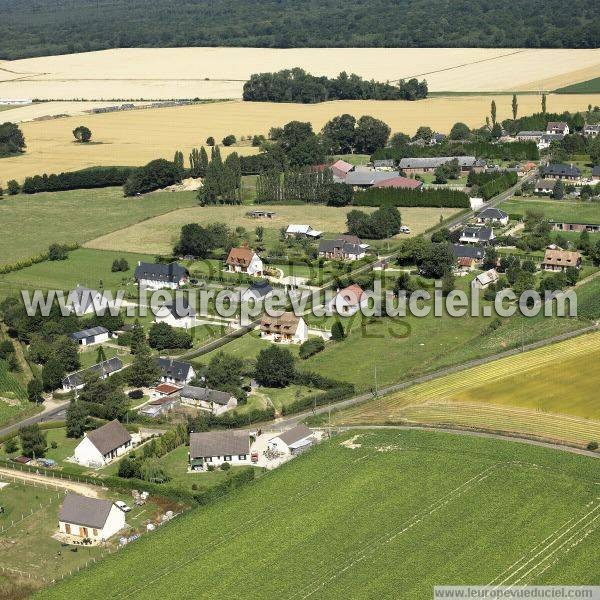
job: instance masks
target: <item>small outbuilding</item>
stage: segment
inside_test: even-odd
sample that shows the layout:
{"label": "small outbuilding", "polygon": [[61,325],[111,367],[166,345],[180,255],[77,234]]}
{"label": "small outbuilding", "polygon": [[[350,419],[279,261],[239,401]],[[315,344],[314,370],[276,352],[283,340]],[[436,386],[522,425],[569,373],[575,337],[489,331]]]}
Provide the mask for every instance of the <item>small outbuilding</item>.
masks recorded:
{"label": "small outbuilding", "polygon": [[102,343],[109,340],[110,336],[109,330],[101,326],[94,327],[73,333],[68,336],[71,340],[75,341],[78,345],[85,346]]}
{"label": "small outbuilding", "polygon": [[315,444],[317,440],[313,435],[313,433],[306,425],[300,424],[295,427],[284,432],[268,441],[268,448],[272,451],[294,455],[301,453]]}

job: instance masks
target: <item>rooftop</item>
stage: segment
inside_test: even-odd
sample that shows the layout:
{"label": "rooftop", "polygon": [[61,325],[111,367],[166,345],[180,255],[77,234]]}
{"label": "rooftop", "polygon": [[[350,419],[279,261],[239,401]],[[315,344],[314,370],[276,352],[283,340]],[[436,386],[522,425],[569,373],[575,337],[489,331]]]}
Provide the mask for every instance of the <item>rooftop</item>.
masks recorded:
{"label": "rooftop", "polygon": [[59,513],[58,519],[63,522],[99,529],[103,528],[105,524],[113,505],[111,500],[86,497],[72,493],[68,493],[65,498]]}
{"label": "rooftop", "polygon": [[114,420],[88,433],[87,437],[100,452],[103,456],[131,441],[131,437],[129,433],[119,421]]}
{"label": "rooftop", "polygon": [[228,430],[226,431],[216,431],[190,434],[190,458],[194,458],[231,455],[249,454],[250,448],[249,436],[247,431],[239,430]]}

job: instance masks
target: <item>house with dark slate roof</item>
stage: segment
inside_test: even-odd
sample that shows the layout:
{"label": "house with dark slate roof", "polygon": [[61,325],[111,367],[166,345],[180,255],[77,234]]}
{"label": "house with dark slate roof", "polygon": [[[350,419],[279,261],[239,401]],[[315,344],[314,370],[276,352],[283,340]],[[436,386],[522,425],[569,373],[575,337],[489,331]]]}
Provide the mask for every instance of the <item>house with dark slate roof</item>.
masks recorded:
{"label": "house with dark slate roof", "polygon": [[125,528],[125,513],[114,504],[112,500],[86,497],[69,492],[65,497],[58,516],[58,525],[60,534],[67,536],[101,542],[107,540],[115,534]]}
{"label": "house with dark slate roof", "polygon": [[462,258],[468,258],[472,259],[478,263],[480,263],[484,260],[485,256],[485,248],[480,245],[472,245],[452,244],[451,249],[456,259],[458,260]]}
{"label": "house with dark slate roof", "polygon": [[188,329],[193,328],[196,324],[196,311],[189,303],[185,296],[178,296],[158,309],[155,315],[155,323],[166,323],[173,327],[183,328]]}
{"label": "house with dark slate roof", "polygon": [[138,284],[143,287],[155,289],[167,288],[176,289],[187,282],[188,278],[188,272],[186,268],[175,262],[169,264],[159,263],[154,264],[140,261],[135,270],[135,278]]}
{"label": "house with dark slate roof", "polygon": [[188,384],[196,375],[195,371],[192,365],[188,363],[170,358],[164,358],[160,357],[155,359],[157,365],[161,371],[160,381],[164,383],[169,383],[181,385]]}
{"label": "house with dark slate roof", "polygon": [[319,246],[319,256],[329,259],[354,261],[362,258],[366,255],[366,251],[370,246],[366,244],[363,244],[359,238],[355,236],[345,236],[343,235],[335,240],[321,240]]}
{"label": "house with dark slate roof", "polygon": [[508,214],[501,210],[496,208],[487,208],[477,214],[477,222],[482,224],[487,222],[498,223],[503,226],[508,224],[509,218]]}
{"label": "house with dark slate roof", "polygon": [[210,464],[216,468],[226,462],[234,466],[250,465],[250,440],[248,432],[243,430],[225,430],[190,434],[190,447],[189,458],[191,471],[205,471]]}
{"label": "house with dark slate roof", "polygon": [[485,226],[472,227],[468,226],[463,229],[458,242],[470,244],[489,244],[494,238],[493,228]]}
{"label": "house with dark slate roof", "polygon": [[580,169],[573,165],[559,164],[551,164],[544,167],[542,171],[544,178],[555,179],[578,180],[581,178],[581,173]]}
{"label": "house with dark slate roof", "polygon": [[407,176],[435,171],[435,169],[451,161],[456,160],[462,172],[482,172],[485,168],[486,162],[473,156],[447,156],[445,157],[409,157],[401,159],[399,163],[399,169]]}
{"label": "house with dark slate roof", "polygon": [[119,357],[115,357],[96,364],[86,369],[81,370],[66,376],[62,381],[62,386],[65,391],[80,389],[84,386],[86,375],[90,373],[97,373],[101,379],[105,379],[124,368],[123,363]]}
{"label": "house with dark slate roof", "polygon": [[68,335],[68,337],[79,345],[83,346],[87,346],[104,342],[109,340],[110,336],[110,332],[104,327],[100,326],[83,330]]}
{"label": "house with dark slate roof", "polygon": [[180,390],[179,395],[183,405],[191,406],[209,412],[214,415],[218,415],[223,413],[236,407],[238,403],[236,398],[229,393],[212,389],[205,387],[186,385]]}
{"label": "house with dark slate roof", "polygon": [[74,461],[78,464],[93,468],[99,468],[109,463],[113,460],[129,451],[132,447],[132,439],[130,434],[119,421],[114,420],[96,429],[85,434],[84,437],[74,450]]}

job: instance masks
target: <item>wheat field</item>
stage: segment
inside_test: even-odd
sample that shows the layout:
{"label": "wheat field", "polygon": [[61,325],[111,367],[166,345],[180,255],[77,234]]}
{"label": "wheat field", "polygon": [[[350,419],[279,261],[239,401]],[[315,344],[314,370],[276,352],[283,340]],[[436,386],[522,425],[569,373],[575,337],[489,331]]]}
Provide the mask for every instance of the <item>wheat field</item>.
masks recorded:
{"label": "wheat field", "polygon": [[[326,121],[339,114],[350,113],[358,117],[367,114],[381,119],[388,123],[394,132],[401,131],[412,135],[420,125],[428,125],[441,132],[447,132],[455,122],[462,121],[471,126],[481,126],[489,113],[491,100],[496,99],[499,120],[511,116],[511,95],[487,96],[435,97],[419,102],[389,101],[339,101],[310,105],[251,103],[235,101],[62,118],[48,121],[23,123],[22,127],[27,143],[27,152],[19,156],[0,160],[0,180],[21,179],[30,175],[79,169],[96,165],[140,165],[158,157],[171,158],[176,150],[182,150],[186,158],[192,148],[203,144],[209,135],[220,141],[225,135],[235,134],[238,138],[252,134],[266,134],[272,126],[280,126],[292,120],[310,121],[316,130],[320,130]],[[549,95],[547,111],[585,110],[590,103],[599,104],[599,95]],[[519,99],[519,114],[531,114],[540,110],[540,97],[535,95],[521,95]],[[71,130],[83,123],[93,131],[92,145],[75,144]],[[232,149],[244,155],[257,150],[247,145]]]}
{"label": "wheat field", "polygon": [[308,48],[286,49],[251,48],[125,48],[95,52],[0,62],[0,98],[83,99],[131,99],[200,98],[207,99],[240,98],[243,83],[251,73],[279,70],[299,66],[316,75],[334,76],[342,71],[353,72],[366,78],[384,81],[413,77],[426,78],[432,91],[451,91],[550,90],[600,75],[600,50],[578,49],[378,48]]}

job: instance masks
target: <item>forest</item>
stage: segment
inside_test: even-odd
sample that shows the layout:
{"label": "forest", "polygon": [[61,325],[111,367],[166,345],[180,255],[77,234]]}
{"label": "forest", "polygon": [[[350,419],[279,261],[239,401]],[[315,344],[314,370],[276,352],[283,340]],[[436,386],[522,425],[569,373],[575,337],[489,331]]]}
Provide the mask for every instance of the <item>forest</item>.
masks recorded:
{"label": "forest", "polygon": [[18,0],[0,0],[0,59],[10,59],[126,47],[232,46],[290,48],[299,47],[507,47],[596,48],[600,46],[600,17],[595,0],[572,0],[566,21],[562,0],[458,0],[449,3],[436,0],[369,0],[359,3],[341,3],[336,0],[213,0],[209,2],[182,0],[175,5],[167,0]]}

